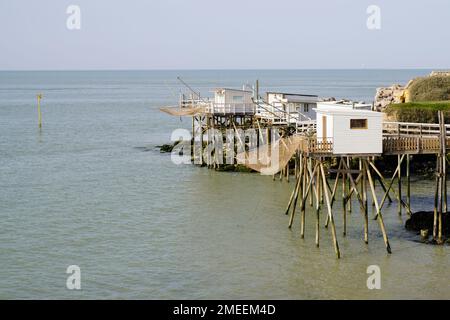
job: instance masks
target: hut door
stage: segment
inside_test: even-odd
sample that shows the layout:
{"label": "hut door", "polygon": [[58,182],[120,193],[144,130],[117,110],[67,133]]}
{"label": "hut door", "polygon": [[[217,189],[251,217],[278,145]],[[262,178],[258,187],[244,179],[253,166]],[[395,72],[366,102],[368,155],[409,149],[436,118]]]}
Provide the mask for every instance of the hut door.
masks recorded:
{"label": "hut door", "polygon": [[322,116],[322,140],[325,141],[327,140],[327,118],[326,116]]}

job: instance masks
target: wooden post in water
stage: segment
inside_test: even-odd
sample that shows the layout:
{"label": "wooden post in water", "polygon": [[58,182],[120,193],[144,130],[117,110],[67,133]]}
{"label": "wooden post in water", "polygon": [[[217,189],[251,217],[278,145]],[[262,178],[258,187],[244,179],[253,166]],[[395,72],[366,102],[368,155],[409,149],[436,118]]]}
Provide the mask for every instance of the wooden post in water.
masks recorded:
{"label": "wooden post in water", "polygon": [[333,245],[334,243],[335,252],[338,259],[340,258],[340,251],[337,239],[336,230],[333,214],[332,212],[330,199],[327,188],[325,188],[326,182],[326,178],[324,170],[324,167],[322,162],[320,162],[320,170],[322,177],[322,182],[324,186],[324,188],[323,192],[325,196],[325,199],[329,217],[332,229]]}
{"label": "wooden post in water", "polygon": [[439,170],[438,174],[440,183],[438,184],[439,194],[438,199],[439,203],[438,213],[439,211],[438,220],[437,241],[438,245],[443,243],[442,231],[443,225],[442,217],[443,215],[443,206],[444,198],[446,198],[446,194],[444,197],[444,193],[446,193],[445,187],[446,183],[445,179],[446,163],[446,132],[444,115],[443,111],[439,111],[438,114],[439,118],[440,132],[440,155],[438,159],[439,163]]}
{"label": "wooden post in water", "polygon": [[408,213],[411,214],[410,208],[411,206],[411,201],[410,182],[410,155],[406,155],[406,161],[407,159],[406,166],[406,170],[407,188],[407,203],[409,210],[408,208]]}
{"label": "wooden post in water", "polygon": [[365,163],[366,172],[369,182],[370,187],[374,201],[377,213],[378,220],[379,222],[386,248],[387,252],[391,254],[391,249],[385,227],[383,219],[381,212],[376,195],[376,193],[373,179],[372,178],[367,159]]}
{"label": "wooden post in water", "polygon": [[288,162],[286,166],[286,181],[289,182],[289,169],[290,171],[289,159]]}
{"label": "wooden post in water", "polygon": [[319,198],[321,181],[320,177],[320,173],[318,170],[316,177],[316,246],[319,247],[320,243],[319,244],[320,238],[320,200]]}
{"label": "wooden post in water", "polygon": [[446,150],[447,146],[447,129],[446,131],[444,112],[440,110],[441,120],[440,126],[441,128],[441,144],[442,166],[442,181],[443,187],[442,185],[443,199],[443,212],[447,214],[447,181],[446,176],[447,178],[446,170],[447,158],[447,154]]}
{"label": "wooden post in water", "polygon": [[[311,192],[310,195],[309,203],[312,208],[313,205],[313,195]],[[309,167],[308,171],[311,171],[312,167],[312,160],[313,159],[309,158],[308,157]],[[309,178],[307,179],[311,179],[312,178],[308,175]]]}
{"label": "wooden post in water", "polygon": [[[346,176],[343,172],[342,175],[342,198],[343,216],[343,234],[344,238],[346,236],[347,224],[347,212],[346,193]],[[343,160],[341,157],[341,164]],[[344,170],[344,168],[341,169]]]}
{"label": "wooden post in water", "polygon": [[[350,196],[348,200],[347,199],[348,207],[348,212],[351,213],[352,211],[352,194],[350,194]],[[351,168],[350,162],[350,158],[348,156],[346,160],[347,162],[346,164],[349,171]],[[348,188],[349,194],[351,189],[351,184],[350,179],[347,174],[348,186]]]}
{"label": "wooden post in water", "polygon": [[42,94],[39,93],[37,96],[37,102],[38,118],[38,127],[41,128],[42,128],[42,118],[40,102],[42,98]]}
{"label": "wooden post in water", "polygon": [[[290,202],[286,211],[287,215],[292,202],[293,200],[293,207],[290,218],[289,224],[289,228],[293,227],[292,226],[296,208],[297,203],[299,194],[300,195],[302,195],[302,185],[303,180],[302,176],[304,175],[303,170],[303,168],[300,168],[300,172],[298,178],[296,186],[292,195],[293,196],[291,201]],[[303,201],[303,196],[301,196],[302,200],[301,205]]]}
{"label": "wooden post in water", "polygon": [[360,159],[360,170],[362,174],[361,190],[363,203],[364,203],[364,240],[367,245],[368,243],[368,231],[369,233],[368,226],[368,207],[367,186],[367,177],[365,167],[365,162]]}
{"label": "wooden post in water", "polygon": [[401,215],[402,213],[401,203],[402,199],[402,193],[401,176],[401,157],[402,156],[398,155],[398,192],[398,214]]}
{"label": "wooden post in water", "polygon": [[437,223],[438,225],[438,205],[439,191],[440,179],[439,175],[440,169],[440,155],[438,154],[436,158],[436,173],[435,171],[436,179],[435,187],[434,206],[433,227],[433,239],[436,240],[437,238],[438,228]]}

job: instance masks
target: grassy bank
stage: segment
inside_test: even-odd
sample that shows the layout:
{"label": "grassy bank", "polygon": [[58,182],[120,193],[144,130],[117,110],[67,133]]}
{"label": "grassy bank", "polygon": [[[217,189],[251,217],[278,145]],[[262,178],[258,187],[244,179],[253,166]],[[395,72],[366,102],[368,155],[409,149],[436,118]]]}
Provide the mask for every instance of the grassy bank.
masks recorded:
{"label": "grassy bank", "polygon": [[444,111],[444,114],[446,119],[446,123],[450,123],[450,101],[435,101],[431,102],[413,102],[398,104],[392,104],[387,107],[385,111],[390,118],[394,118],[398,121],[405,122],[436,123],[438,123],[437,115],[440,110]]}
{"label": "grassy bank", "polygon": [[432,76],[430,77],[418,78],[414,80],[408,90],[409,91],[410,99],[409,101],[435,101],[450,100],[450,76]]}

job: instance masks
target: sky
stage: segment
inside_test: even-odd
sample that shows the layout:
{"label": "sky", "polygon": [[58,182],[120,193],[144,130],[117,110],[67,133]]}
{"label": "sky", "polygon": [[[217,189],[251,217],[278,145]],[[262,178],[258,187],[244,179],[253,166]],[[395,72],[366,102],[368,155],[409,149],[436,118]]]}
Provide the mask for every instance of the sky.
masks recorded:
{"label": "sky", "polygon": [[[299,69],[420,68],[441,69],[450,68],[450,1],[444,0],[250,0],[133,0],[126,1],[110,0],[0,0],[0,70],[91,70],[114,69]],[[67,9],[71,4],[80,8],[80,29],[68,29],[67,20],[74,22],[72,12],[67,13]],[[374,20],[373,11],[367,12],[370,5],[378,6],[380,19]]]}

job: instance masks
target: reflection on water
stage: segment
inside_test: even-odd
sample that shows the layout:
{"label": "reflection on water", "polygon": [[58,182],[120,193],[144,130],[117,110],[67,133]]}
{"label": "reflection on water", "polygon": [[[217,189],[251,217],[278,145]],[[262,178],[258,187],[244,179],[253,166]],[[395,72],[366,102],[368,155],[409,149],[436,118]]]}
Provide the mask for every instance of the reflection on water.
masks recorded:
{"label": "reflection on water", "polygon": [[[396,202],[385,207],[384,215],[393,253],[387,256],[377,221],[370,221],[369,246],[363,243],[363,222],[357,203],[353,204],[354,212],[349,216],[347,238],[342,238],[342,213],[339,200],[334,207],[342,259],[336,260],[329,230],[321,228],[321,247],[316,249],[314,239],[314,212],[308,207],[305,240],[300,239],[298,218],[290,231],[287,227],[288,219],[283,213],[294,183],[279,182],[256,174],[222,173],[192,166],[176,166],[170,162],[170,154],[161,154],[153,147],[168,141],[172,128],[190,125],[189,121],[171,118],[156,111],[157,106],[168,104],[173,100],[165,86],[160,86],[162,79],[175,77],[170,73],[63,73],[0,73],[0,188],[0,298],[287,298],[291,299],[340,298],[450,298],[449,277],[450,248],[419,244],[416,236],[404,230],[405,215],[398,217]],[[411,71],[348,75],[343,71],[313,74],[297,76],[313,79],[323,92],[330,77],[329,95],[366,96],[379,82],[390,83],[409,78]],[[419,180],[412,184],[413,210],[429,210],[432,206],[433,181]],[[66,290],[66,267],[73,264],[80,265],[82,290],[77,292]],[[34,105],[36,88],[50,89],[43,100],[43,130],[38,134]],[[373,264],[379,265],[382,273],[382,290],[368,290],[366,268]],[[287,90],[297,87],[295,74],[275,73],[271,76],[265,71],[268,86],[283,84],[279,79],[292,79],[285,85]],[[215,78],[224,85],[238,86],[242,79],[253,79],[255,75],[238,73]],[[197,74],[206,86],[213,73]],[[338,89],[334,89],[337,79],[348,81]],[[363,84],[358,90],[358,78]]]}

